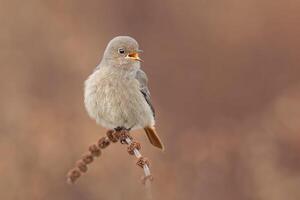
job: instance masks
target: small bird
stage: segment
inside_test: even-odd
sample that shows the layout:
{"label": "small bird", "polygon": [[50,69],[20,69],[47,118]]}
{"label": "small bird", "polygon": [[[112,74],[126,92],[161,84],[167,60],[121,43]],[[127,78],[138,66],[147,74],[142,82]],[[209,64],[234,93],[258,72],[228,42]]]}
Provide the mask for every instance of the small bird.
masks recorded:
{"label": "small bird", "polygon": [[144,129],[151,144],[163,150],[164,146],[161,140],[157,134],[154,127],[155,123],[155,112],[151,103],[150,94],[147,84],[148,79],[144,71],[140,69],[142,60],[140,59],[139,54],[143,51],[139,49],[137,41],[131,37],[127,36],[117,36],[109,42],[105,50],[101,61],[94,71],[85,82],[84,95],[84,100],[86,109],[90,117],[96,120],[96,122],[106,128],[118,131],[123,129],[128,130]]}

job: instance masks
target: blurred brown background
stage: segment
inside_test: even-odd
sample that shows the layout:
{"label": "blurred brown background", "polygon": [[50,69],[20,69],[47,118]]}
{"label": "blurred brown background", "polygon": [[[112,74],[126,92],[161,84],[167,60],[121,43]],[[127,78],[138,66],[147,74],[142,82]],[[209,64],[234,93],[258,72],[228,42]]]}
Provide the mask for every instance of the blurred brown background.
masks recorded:
{"label": "blurred brown background", "polygon": [[88,147],[106,132],[87,116],[83,103],[83,82],[100,60],[107,41],[118,35],[130,35],[138,40],[143,51],[143,68],[149,76],[153,102],[157,111],[157,128],[166,146],[166,151],[162,153],[151,146],[141,131],[132,134],[142,142],[142,152],[151,159],[154,177],[153,192],[155,199],[184,200],[220,200],[300,200],[300,40],[300,2],[296,0],[216,0],[182,1],[176,0],[128,1],[30,0],[26,1],[0,0],[0,89],[1,93],[0,104],[0,199],[11,200],[53,200],[144,199],[144,189],[139,181],[142,171],[135,166],[135,159],[128,156],[124,147],[117,144],[103,152],[103,156],[91,165],[87,174],[72,186],[65,184],[65,174],[78,158],[86,151]]}

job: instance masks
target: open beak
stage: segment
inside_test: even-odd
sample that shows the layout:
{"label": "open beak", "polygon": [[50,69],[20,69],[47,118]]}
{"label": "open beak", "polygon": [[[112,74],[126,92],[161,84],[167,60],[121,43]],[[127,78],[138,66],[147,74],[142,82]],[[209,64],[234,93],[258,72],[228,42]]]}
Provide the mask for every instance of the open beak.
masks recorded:
{"label": "open beak", "polygon": [[142,62],[143,60],[139,57],[139,53],[143,52],[141,51],[143,50],[138,50],[135,52],[129,53],[126,57],[128,58]]}

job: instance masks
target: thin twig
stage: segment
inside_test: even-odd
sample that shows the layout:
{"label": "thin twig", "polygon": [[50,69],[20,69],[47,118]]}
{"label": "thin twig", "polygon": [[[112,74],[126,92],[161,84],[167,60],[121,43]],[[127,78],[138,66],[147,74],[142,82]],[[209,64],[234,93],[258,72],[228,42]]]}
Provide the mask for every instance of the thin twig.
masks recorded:
{"label": "thin twig", "polygon": [[70,170],[69,171],[67,175],[67,182],[71,184],[75,183],[78,178],[84,173],[86,173],[88,169],[87,165],[92,163],[94,159],[95,158],[100,156],[101,154],[101,148],[102,150],[109,146],[110,142],[111,141],[107,138],[109,137],[101,137],[97,144],[98,145],[94,144],[89,147],[89,153],[83,155],[81,159],[77,161],[74,168]]}
{"label": "thin twig", "polygon": [[[152,195],[151,184],[152,180],[153,182],[153,177],[151,174],[149,166],[149,162],[147,159],[143,158],[138,148],[136,147],[134,147],[133,150],[134,154],[138,159],[137,165],[141,166],[143,168],[145,176],[143,177],[142,178],[142,182],[145,186],[146,189],[147,199],[153,199]],[[133,141],[129,138],[131,137],[126,137],[126,141],[129,146],[133,144]],[[139,147],[140,149],[140,144]]]}
{"label": "thin twig", "polygon": [[[137,164],[143,168],[145,176],[144,179],[145,177],[145,182],[154,179],[151,176],[151,174],[149,166],[149,161],[147,159],[143,158],[138,148],[134,147],[133,150],[135,156],[139,159],[137,163]],[[128,137],[127,136],[126,141],[129,146],[134,143],[132,141],[132,140]],[[139,162],[140,160],[140,164]]]}
{"label": "thin twig", "polygon": [[72,184],[84,173],[86,173],[88,169],[87,165],[92,163],[95,158],[100,156],[102,150],[109,146],[111,142],[115,143],[119,141],[123,144],[127,144],[128,146],[127,150],[130,155],[135,155],[138,160],[136,164],[142,168],[145,174],[142,178],[142,183],[145,185],[147,193],[147,198],[152,200],[151,186],[151,182],[154,181],[150,171],[148,159],[142,156],[139,150],[141,149],[141,145],[130,136],[129,131],[125,130],[118,131],[112,130],[107,131],[107,136],[100,138],[97,144],[98,145],[94,144],[89,147],[89,153],[84,155],[80,160],[76,162],[76,167],[70,170],[67,176],[68,182]]}

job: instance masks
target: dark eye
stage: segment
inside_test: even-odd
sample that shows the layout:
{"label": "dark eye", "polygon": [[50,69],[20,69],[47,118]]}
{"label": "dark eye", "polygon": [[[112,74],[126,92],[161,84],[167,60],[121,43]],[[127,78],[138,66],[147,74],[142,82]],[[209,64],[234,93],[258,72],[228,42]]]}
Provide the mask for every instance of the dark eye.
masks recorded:
{"label": "dark eye", "polygon": [[118,49],[118,51],[120,54],[124,54],[125,52],[126,51],[122,48]]}

